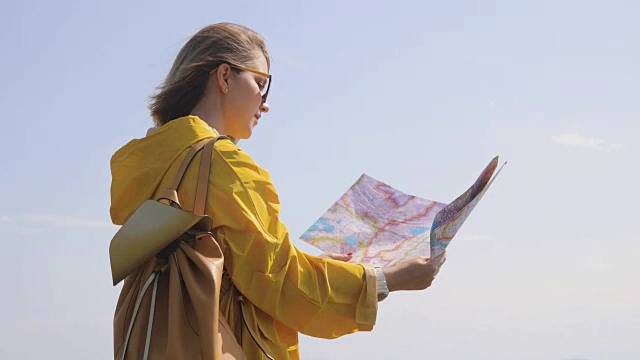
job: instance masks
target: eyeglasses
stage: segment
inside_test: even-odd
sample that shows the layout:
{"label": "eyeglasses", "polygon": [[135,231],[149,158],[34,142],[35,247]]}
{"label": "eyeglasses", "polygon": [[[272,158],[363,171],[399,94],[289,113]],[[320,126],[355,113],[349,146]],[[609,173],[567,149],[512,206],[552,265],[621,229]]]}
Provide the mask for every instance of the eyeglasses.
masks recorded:
{"label": "eyeglasses", "polygon": [[[253,69],[233,64],[227,62],[223,62],[233,68],[244,71],[250,72],[261,76],[265,78],[265,83],[260,85],[260,92],[262,96],[262,104],[266,103],[266,101],[269,91],[272,80],[272,75]],[[219,67],[219,65],[209,72],[209,74],[213,74]]]}

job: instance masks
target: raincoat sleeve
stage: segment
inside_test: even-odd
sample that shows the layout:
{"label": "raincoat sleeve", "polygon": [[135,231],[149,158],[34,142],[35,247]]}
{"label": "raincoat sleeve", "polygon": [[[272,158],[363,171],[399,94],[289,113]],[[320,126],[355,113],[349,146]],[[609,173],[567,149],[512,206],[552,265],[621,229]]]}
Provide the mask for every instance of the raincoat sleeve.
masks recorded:
{"label": "raincoat sleeve", "polygon": [[305,334],[316,337],[333,338],[357,331],[367,331],[372,329],[376,319],[377,309],[376,276],[373,266],[354,264],[316,257],[302,252],[293,245],[286,228],[279,218],[280,204],[268,172],[256,165],[251,158],[234,144],[227,141],[219,141],[214,152],[210,188],[207,204],[207,212],[214,220],[216,236],[224,251],[226,267],[236,288],[257,307],[284,325]]}

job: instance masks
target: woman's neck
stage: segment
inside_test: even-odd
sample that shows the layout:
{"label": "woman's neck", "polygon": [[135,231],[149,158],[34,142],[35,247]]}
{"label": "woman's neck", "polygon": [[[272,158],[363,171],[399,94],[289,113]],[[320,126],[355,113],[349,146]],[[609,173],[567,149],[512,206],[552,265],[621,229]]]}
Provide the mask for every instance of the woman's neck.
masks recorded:
{"label": "woman's neck", "polygon": [[222,120],[222,116],[219,111],[216,111],[212,109],[200,108],[197,106],[191,111],[191,115],[196,116],[205,122],[220,135],[224,135],[228,136],[233,142],[237,144],[238,140],[227,134]]}
{"label": "woman's neck", "polygon": [[219,101],[215,101],[216,99],[209,99],[205,95],[192,110],[190,114],[198,117],[202,120],[206,122],[209,126],[217,130],[221,134],[225,134],[225,129],[223,119],[223,115],[221,109],[221,105]]}

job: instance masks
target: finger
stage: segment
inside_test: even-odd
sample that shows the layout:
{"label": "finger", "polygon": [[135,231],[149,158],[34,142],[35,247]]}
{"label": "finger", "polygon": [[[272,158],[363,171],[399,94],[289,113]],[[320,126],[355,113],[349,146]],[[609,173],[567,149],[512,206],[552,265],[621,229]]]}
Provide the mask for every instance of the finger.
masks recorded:
{"label": "finger", "polygon": [[341,254],[333,253],[329,253],[328,256],[332,259],[334,260],[345,261],[345,262],[351,260],[353,254],[352,253],[348,254]]}
{"label": "finger", "polygon": [[346,262],[351,260],[353,255],[353,253],[346,254],[332,253],[325,253],[320,255],[317,257],[324,258],[328,258],[333,260],[344,261]]}
{"label": "finger", "polygon": [[446,253],[442,253],[442,254],[435,258],[429,263],[432,267],[434,271],[433,274],[434,277],[439,273],[440,269],[444,263],[446,259]]}
{"label": "finger", "polygon": [[433,263],[438,265],[439,266],[443,264],[446,260],[447,254],[446,256],[446,252],[444,252],[435,258],[433,258]]}
{"label": "finger", "polygon": [[435,278],[438,274],[441,268],[441,266],[436,266],[434,269],[433,277]]}

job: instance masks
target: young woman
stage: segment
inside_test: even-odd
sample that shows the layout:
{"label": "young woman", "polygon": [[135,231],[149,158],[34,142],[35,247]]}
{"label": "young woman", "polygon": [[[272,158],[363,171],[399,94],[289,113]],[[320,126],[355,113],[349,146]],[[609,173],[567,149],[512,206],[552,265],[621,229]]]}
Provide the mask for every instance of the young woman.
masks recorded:
{"label": "young woman", "polygon": [[[188,149],[199,140],[224,134],[236,141],[221,140],[216,143],[213,155],[206,212],[214,221],[214,235],[224,252],[228,286],[221,291],[220,310],[236,333],[243,339],[242,348],[249,359],[266,358],[258,343],[275,359],[299,359],[298,333],[325,338],[333,338],[358,331],[370,331],[376,321],[377,303],[391,291],[424,289],[430,286],[444,258],[433,261],[422,257],[411,259],[397,266],[380,270],[366,264],[351,264],[347,256],[331,255],[317,257],[299,251],[292,243],[286,228],[279,218],[280,204],[269,174],[236,144],[237,140],[250,138],[255,127],[269,110],[267,99],[271,87],[270,60],[263,38],[253,31],[240,25],[221,23],[205,27],[192,37],[180,51],[166,79],[152,99],[150,110],[156,125],[144,138],[133,140],[115,153],[111,162],[113,178],[111,216],[115,224],[123,224],[142,202],[155,197],[172,182]],[[179,192],[185,210],[193,208],[197,168],[188,170]],[[245,299],[244,311],[247,325],[260,338],[253,342],[246,328],[238,321],[240,308],[236,300],[241,294]]]}

